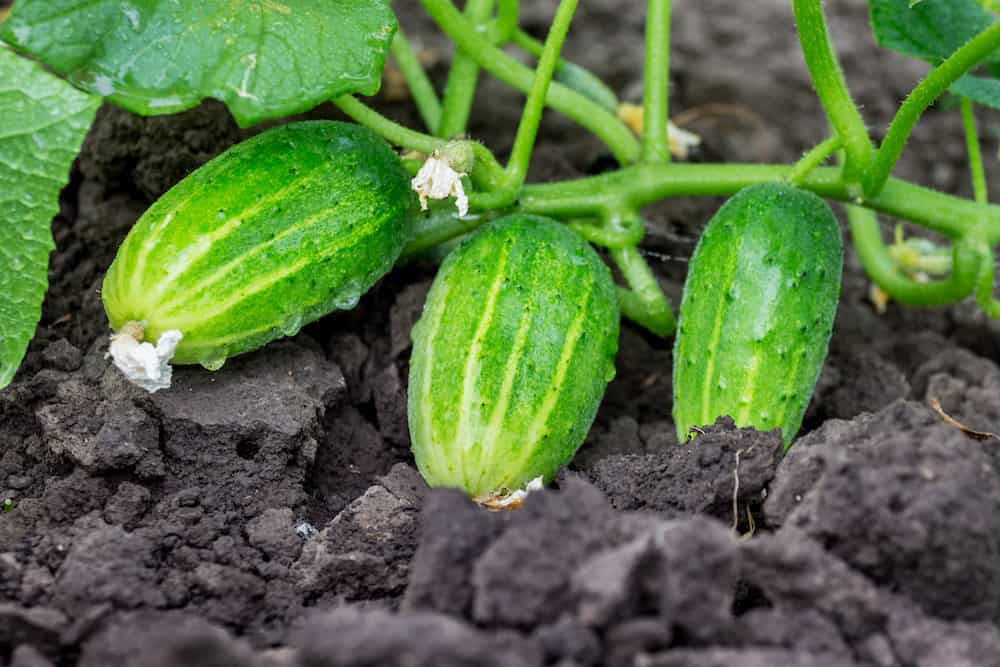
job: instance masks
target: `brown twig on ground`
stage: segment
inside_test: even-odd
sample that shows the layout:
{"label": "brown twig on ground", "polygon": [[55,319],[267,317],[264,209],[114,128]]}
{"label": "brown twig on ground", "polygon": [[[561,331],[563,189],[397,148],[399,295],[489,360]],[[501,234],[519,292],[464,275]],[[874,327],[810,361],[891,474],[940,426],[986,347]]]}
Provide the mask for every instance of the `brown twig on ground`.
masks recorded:
{"label": "brown twig on ground", "polygon": [[982,441],[991,439],[1000,441],[1000,435],[990,432],[975,430],[963,424],[945,412],[938,398],[930,398],[928,401],[929,406],[938,414],[945,423],[961,431],[967,436],[976,440]]}

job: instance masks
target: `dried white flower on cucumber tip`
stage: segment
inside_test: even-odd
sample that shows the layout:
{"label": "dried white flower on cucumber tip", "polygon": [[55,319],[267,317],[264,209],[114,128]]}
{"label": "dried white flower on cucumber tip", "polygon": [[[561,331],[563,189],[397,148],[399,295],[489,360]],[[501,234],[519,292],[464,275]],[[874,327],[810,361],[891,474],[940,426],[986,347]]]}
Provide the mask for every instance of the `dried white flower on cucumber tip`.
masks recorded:
{"label": "dried white flower on cucumber tip", "polygon": [[474,501],[489,510],[494,511],[498,511],[512,509],[518,509],[523,503],[530,493],[543,490],[544,488],[544,482],[543,477],[539,476],[529,481],[525,488],[513,491],[506,494],[492,494],[475,498]]}
{"label": "dried white flower on cucumber tip", "polygon": [[161,389],[169,388],[171,384],[172,370],[170,362],[183,335],[180,331],[170,330],[163,333],[155,345],[144,341],[144,325],[139,322],[129,322],[118,332],[112,335],[108,353],[115,365],[129,381],[151,393]]}

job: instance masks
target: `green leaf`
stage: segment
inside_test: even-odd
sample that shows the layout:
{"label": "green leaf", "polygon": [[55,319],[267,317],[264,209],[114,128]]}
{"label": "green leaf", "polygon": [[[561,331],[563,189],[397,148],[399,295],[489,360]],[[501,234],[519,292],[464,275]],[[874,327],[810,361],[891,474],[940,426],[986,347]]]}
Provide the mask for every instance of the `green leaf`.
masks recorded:
{"label": "green leaf", "polygon": [[963,96],[979,104],[991,107],[1000,110],[1000,80],[973,76],[965,76],[954,84],[948,91],[954,94]]}
{"label": "green leaf", "polygon": [[41,313],[41,306],[47,284],[48,256],[54,247],[49,224],[59,209],[59,192],[68,180],[70,168],[101,102],[99,98],[78,91],[32,62],[23,59],[0,45],[0,388],[9,384],[32,337]]}
{"label": "green leaf", "polygon": [[242,126],[305,111],[324,101],[349,93],[374,94],[378,89],[385,60],[397,23],[387,0],[20,0],[0,32],[0,37],[37,58],[81,88],[105,96],[129,110],[146,115],[171,113],[191,108],[208,96],[224,101]]}
{"label": "green leaf", "polygon": [[[947,58],[970,39],[993,23],[994,17],[975,0],[922,0],[911,7],[909,0],[870,0],[870,12],[872,25],[878,44],[906,55],[917,57],[936,63]],[[1000,63],[1000,50],[985,62]]]}

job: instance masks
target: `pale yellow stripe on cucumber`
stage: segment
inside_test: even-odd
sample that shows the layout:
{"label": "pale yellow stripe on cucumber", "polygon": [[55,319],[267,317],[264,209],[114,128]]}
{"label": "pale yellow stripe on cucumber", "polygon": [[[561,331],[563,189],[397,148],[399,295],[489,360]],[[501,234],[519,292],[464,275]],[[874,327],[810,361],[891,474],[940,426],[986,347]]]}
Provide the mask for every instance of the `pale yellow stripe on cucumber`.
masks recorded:
{"label": "pale yellow stripe on cucumber", "polygon": [[[537,444],[548,424],[549,419],[557,404],[573,356],[577,348],[577,343],[583,332],[583,326],[587,318],[589,302],[595,287],[595,281],[591,279],[579,311],[571,324],[557,364],[551,387],[539,412],[532,421],[524,441],[525,451],[514,466],[510,466],[511,475],[520,474],[521,469],[535,453],[533,445]],[[508,487],[512,482],[513,478],[509,477],[503,481]]]}
{"label": "pale yellow stripe on cucumber", "polygon": [[[123,289],[126,286],[123,280],[123,276],[125,272],[122,263],[118,262],[116,257],[108,269],[101,290],[101,296],[105,303],[110,305],[114,308],[118,308],[125,296]],[[124,241],[118,252],[119,257],[124,251]],[[119,312],[118,315],[126,317],[128,316]]]}
{"label": "pale yellow stripe on cucumber", "polygon": [[761,358],[759,353],[755,352],[751,357],[746,374],[746,379],[743,390],[740,394],[740,399],[741,407],[739,413],[735,418],[735,422],[738,427],[746,427],[752,425],[747,422],[750,417],[750,412],[754,397],[754,385],[760,370],[760,366]]}
{"label": "pale yellow stripe on cucumber", "polygon": [[[798,374],[801,361],[805,355],[800,353],[795,355],[790,371],[786,377],[782,390],[786,395],[786,397],[781,401],[782,405],[781,412],[776,416],[775,425],[782,428],[788,411],[789,403],[797,398],[795,395],[787,397],[787,388],[794,383],[794,379]],[[782,437],[785,438],[786,434],[782,431]]]}
{"label": "pale yellow stripe on cucumber", "polygon": [[250,338],[269,331],[277,331],[282,329],[283,320],[277,320],[275,321],[248,331],[244,331],[226,336],[222,336],[203,340],[193,343],[185,340],[184,344],[187,351],[202,349],[211,349],[215,350],[232,342]]}
{"label": "pale yellow stripe on cucumber", "polygon": [[707,348],[708,354],[702,391],[702,404],[701,417],[698,423],[692,426],[704,426],[711,419],[710,406],[712,392],[715,388],[714,375],[717,351],[721,336],[727,296],[733,284],[740,254],[743,246],[743,237],[741,237],[739,245],[731,255],[732,259],[725,280],[717,291],[719,301],[711,336]]}
{"label": "pale yellow stripe on cucumber", "polygon": [[[295,233],[302,231],[311,227],[321,220],[328,219],[330,212],[336,210],[336,207],[331,207],[310,216],[294,226],[288,228],[265,243],[257,246],[243,255],[232,260],[193,286],[184,290],[190,294],[197,294],[207,287],[221,280],[236,267],[250,258],[261,253],[278,243],[283,239]],[[182,301],[184,297],[177,297],[159,306],[161,312],[169,312],[178,305],[177,301]],[[359,231],[365,232],[371,225],[357,227],[344,241],[349,243],[362,235]],[[163,284],[167,284],[178,276],[174,275],[164,279]],[[162,288],[157,290],[157,295],[162,292]]]}
{"label": "pale yellow stripe on cucumber", "polygon": [[463,387],[459,405],[459,421],[455,431],[454,442],[460,445],[463,482],[467,490],[469,481],[466,456],[475,441],[479,431],[478,419],[475,425],[471,424],[473,412],[479,414],[479,406],[475,405],[479,400],[474,389],[480,374],[482,342],[490,326],[500,290],[504,281],[504,273],[510,252],[510,246],[505,244],[497,263],[496,272],[487,294],[486,303],[477,325],[469,351],[463,374]]}
{"label": "pale yellow stripe on cucumber", "polygon": [[[133,250],[133,246],[140,242],[136,240],[144,235],[136,228],[126,236],[116,256],[112,266],[116,272],[115,279],[115,288],[120,299],[127,301],[131,301],[128,291],[131,278],[137,274],[135,268],[138,264],[139,250]],[[168,212],[157,225],[170,223],[172,212]]]}
{"label": "pale yellow stripe on cucumber", "polygon": [[[129,287],[133,288],[135,296],[143,293],[141,277],[145,269],[146,262],[150,249],[158,243],[163,231],[181,209],[190,202],[194,195],[193,193],[176,205],[151,227],[148,235],[144,235],[139,248],[135,250],[135,258],[130,269],[126,266],[122,266],[120,287],[122,295],[126,294]],[[129,246],[134,243],[138,243],[137,239],[140,235],[129,234],[126,241]],[[133,253],[126,248],[125,258]]]}
{"label": "pale yellow stripe on cucumber", "polygon": [[197,250],[190,253],[181,252],[179,260],[170,263],[167,269],[167,276],[155,282],[155,287],[143,289],[141,278],[149,254],[158,243],[163,230],[176,215],[182,206],[188,203],[194,194],[173,209],[142,243],[131,279],[135,295],[149,303],[154,303],[171,281],[195,261],[207,253],[214,243],[221,241],[241,225],[244,220],[259,213],[267,207],[286,196],[291,192],[328,175],[326,170],[318,169],[315,173],[306,178],[298,180],[236,213],[227,214],[226,221],[212,232],[201,237],[195,247]]}
{"label": "pale yellow stripe on cucumber", "polygon": [[[222,303],[219,307],[207,312],[200,311],[192,313],[188,312],[188,317],[169,318],[164,328],[177,329],[183,332],[193,324],[197,324],[209,321],[224,314],[244,299],[266,289],[279,281],[300,271],[304,268],[334,256],[353,243],[357,239],[349,237],[333,248],[315,258],[303,258],[283,270],[271,275],[266,276],[252,283]],[[378,231],[378,225],[361,228],[366,231]]]}
{"label": "pale yellow stripe on cucumber", "polygon": [[[199,189],[195,188],[166,212],[158,222],[153,224],[148,234],[144,235],[142,246],[138,249],[130,270],[128,266],[122,266],[121,277],[123,281],[130,277],[132,288],[138,288],[136,294],[140,296],[143,292],[141,285],[136,284],[137,277],[142,275],[150,249],[156,246],[164,230],[176,215],[199,193]],[[218,171],[218,167],[213,167],[211,162],[201,169],[211,169],[213,174]],[[123,282],[119,286],[124,296],[128,284]],[[125,243],[131,243],[138,236],[130,234]]]}
{"label": "pale yellow stripe on cucumber", "polygon": [[420,384],[420,394],[423,398],[420,402],[420,415],[422,438],[424,444],[423,451],[432,455],[439,472],[447,476],[448,465],[441,455],[441,448],[434,438],[431,386],[434,361],[434,343],[442,323],[447,300],[451,293],[450,283],[440,275],[440,284],[444,286],[444,292],[433,307],[431,311],[424,314],[433,318],[430,322],[431,326],[424,336],[425,346],[423,373]]}
{"label": "pale yellow stripe on cucumber", "polygon": [[[513,386],[527,340],[527,335],[532,319],[532,312],[530,308],[525,308],[515,335],[515,343],[506,366],[499,396],[486,431],[483,436],[483,447],[480,460],[480,476],[475,488],[479,488],[482,483],[487,471],[491,469],[491,462],[494,452],[499,429],[510,405]],[[496,490],[486,490],[487,493]]]}

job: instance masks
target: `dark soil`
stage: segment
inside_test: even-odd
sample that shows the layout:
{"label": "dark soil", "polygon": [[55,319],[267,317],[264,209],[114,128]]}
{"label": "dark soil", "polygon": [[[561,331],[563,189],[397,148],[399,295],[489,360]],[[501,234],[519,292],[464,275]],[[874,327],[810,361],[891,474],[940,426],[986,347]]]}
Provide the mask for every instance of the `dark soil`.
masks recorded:
{"label": "dark soil", "polygon": [[[150,396],[126,384],[104,357],[108,333],[97,290],[118,243],[149,202],[191,170],[245,135],[217,103],[176,116],[143,120],[110,107],[103,109],[63,194],[43,321],[17,381],[0,395],[0,499],[11,498],[14,509],[0,515],[0,667],[233,666],[259,667],[442,666],[849,667],[978,667],[1000,664],[1000,441],[971,439],[926,407],[930,398],[973,429],[1000,432],[1000,328],[967,304],[942,309],[873,311],[856,259],[850,255],[832,350],[800,439],[783,459],[778,435],[741,431],[721,421],[690,447],[678,448],[670,415],[671,345],[624,328],[617,373],[587,444],[553,489],[531,495],[520,512],[486,513],[455,491],[428,491],[411,464],[404,409],[410,333],[434,270],[428,266],[401,268],[374,289],[354,312],[331,315],[294,338],[233,360],[217,373],[180,368],[173,389]],[[705,140],[701,160],[791,161],[825,130],[800,59],[787,0],[676,0],[673,106]],[[894,106],[926,68],[875,49],[866,25],[865,0],[827,2],[854,91],[874,128],[884,128]],[[605,76],[629,100],[640,93],[642,1],[596,0],[582,4],[568,54]],[[920,127],[899,171],[909,178],[955,193],[969,194],[957,114],[935,109]],[[668,292],[678,296],[688,254],[717,201],[681,199],[650,208],[647,247]],[[547,117],[533,175],[538,180],[582,175],[608,161],[597,143],[552,113]],[[511,143],[522,98],[489,81],[477,101],[471,133],[503,152]],[[443,57],[444,48],[412,1],[395,3],[415,42]],[[524,25],[540,34],[555,2],[524,3]],[[391,115],[415,121],[411,106],[384,93],[379,103]],[[431,71],[440,82],[444,58]],[[993,140],[986,151],[997,170]]]}

